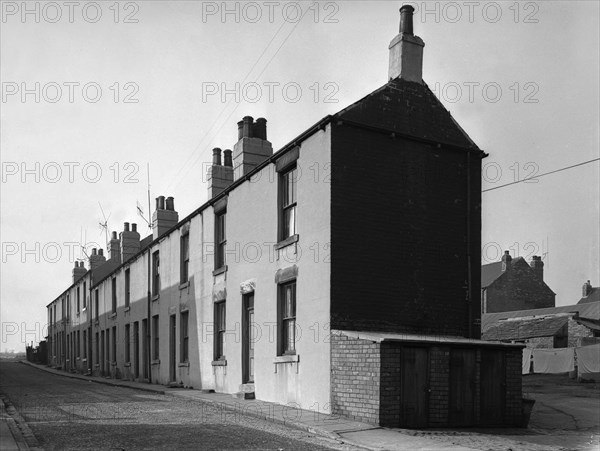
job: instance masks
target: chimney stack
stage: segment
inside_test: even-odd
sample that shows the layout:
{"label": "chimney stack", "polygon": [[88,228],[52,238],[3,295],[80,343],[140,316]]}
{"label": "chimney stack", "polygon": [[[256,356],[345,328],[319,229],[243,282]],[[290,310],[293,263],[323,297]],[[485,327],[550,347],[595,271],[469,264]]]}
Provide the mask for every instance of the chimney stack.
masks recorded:
{"label": "chimney stack", "polygon": [[223,151],[224,157],[224,165],[221,165],[221,148],[213,148],[213,161],[208,173],[208,194],[209,200],[219,194],[233,182],[232,151],[228,150]]}
{"label": "chimney stack", "polygon": [[267,139],[267,134],[266,119],[262,118],[258,118],[255,123],[252,117],[246,116],[242,121],[238,122],[238,142],[234,145],[233,154],[234,180],[241,178],[247,174],[273,154],[272,144]]}
{"label": "chimney stack", "polygon": [[127,221],[124,224],[124,230],[120,234],[121,251],[122,261],[124,263],[140,251],[140,235],[137,231],[137,224],[131,224],[132,231],[130,231],[130,225]]}
{"label": "chimney stack", "polygon": [[502,263],[502,272],[508,271],[510,269],[512,258],[508,250],[507,249],[501,259]]}
{"label": "chimney stack", "polygon": [[174,198],[170,197],[165,200],[165,196],[160,196],[156,198],[156,210],[153,214],[152,219],[153,235],[153,239],[156,239],[161,236],[177,224],[179,220],[178,214],[174,209]]}
{"label": "chimney stack", "polygon": [[399,78],[412,82],[423,83],[422,78],[423,49],[424,43],[420,37],[413,35],[413,16],[414,8],[409,5],[405,5],[400,8],[400,28],[399,33],[391,42],[389,46],[389,80]]}
{"label": "chimney stack", "polygon": [[107,245],[109,257],[110,260],[118,262],[120,265],[121,261],[121,255],[120,250],[121,244],[116,231],[112,231],[112,236],[110,241]]}
{"label": "chimney stack", "polygon": [[89,258],[90,270],[93,270],[92,271],[96,269],[106,262],[106,259],[103,254],[103,250],[101,249],[98,250],[95,248],[92,249],[92,254]]}
{"label": "chimney stack", "polygon": [[75,263],[74,267],[72,271],[73,281],[73,283],[77,282],[80,279],[87,273],[87,269],[84,267],[84,263],[75,261]]}
{"label": "chimney stack", "polygon": [[542,261],[540,256],[533,256],[530,265],[537,277],[542,281],[543,281],[543,270],[544,264]]}
{"label": "chimney stack", "polygon": [[590,280],[589,280],[583,285],[582,290],[582,297],[587,297],[592,291],[592,287],[590,283]]}

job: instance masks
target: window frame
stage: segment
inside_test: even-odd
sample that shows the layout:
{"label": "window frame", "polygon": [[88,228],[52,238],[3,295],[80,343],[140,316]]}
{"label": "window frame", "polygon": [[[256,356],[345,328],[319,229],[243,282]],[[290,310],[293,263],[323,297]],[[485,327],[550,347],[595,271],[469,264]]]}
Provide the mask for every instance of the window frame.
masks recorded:
{"label": "window frame", "polygon": [[[298,180],[298,169],[296,164],[292,164],[279,173],[279,214],[278,237],[279,242],[289,239],[297,235],[297,202]],[[291,211],[293,216],[293,227],[289,228],[288,220],[285,215]],[[291,191],[292,195],[290,200],[289,191],[290,183],[292,188]]]}
{"label": "window frame", "polygon": [[180,241],[180,284],[186,284],[189,280],[189,252],[190,248],[189,243],[189,234],[190,233],[186,232],[181,234]]}
{"label": "window frame", "polygon": [[126,308],[130,307],[131,297],[131,281],[130,268],[126,268],[124,272],[124,278],[125,300],[125,306]]}
{"label": "window frame", "polygon": [[226,300],[222,300],[214,303],[214,361],[226,360],[224,350],[226,327]]}
{"label": "window frame", "polygon": [[157,298],[160,294],[160,257],[159,250],[152,253],[152,296]]}
{"label": "window frame", "polygon": [[83,287],[82,291],[83,291],[82,304],[82,308],[84,311],[87,307],[87,301],[86,297],[87,287],[87,283],[85,280],[83,283]]}
{"label": "window frame", "polygon": [[214,261],[215,271],[226,267],[226,253],[227,235],[226,231],[227,223],[227,210],[225,209],[215,213],[215,240],[214,244],[215,248],[215,263]]}
{"label": "window frame", "polygon": [[116,315],[117,311],[117,301],[118,303],[117,294],[117,278],[116,276],[111,278],[111,313]]}
{"label": "window frame", "polygon": [[[296,329],[297,307],[297,284],[295,279],[280,284],[278,288],[278,306],[277,310],[278,318],[278,356],[291,355],[296,355],[297,352],[296,347],[297,342]],[[287,310],[288,305],[287,298],[288,288],[291,288],[291,304],[290,311]],[[290,324],[293,324],[293,339],[290,341]]]}
{"label": "window frame", "polygon": [[81,299],[80,293],[81,289],[81,285],[77,285],[76,290],[76,313],[78,314],[80,313]]}

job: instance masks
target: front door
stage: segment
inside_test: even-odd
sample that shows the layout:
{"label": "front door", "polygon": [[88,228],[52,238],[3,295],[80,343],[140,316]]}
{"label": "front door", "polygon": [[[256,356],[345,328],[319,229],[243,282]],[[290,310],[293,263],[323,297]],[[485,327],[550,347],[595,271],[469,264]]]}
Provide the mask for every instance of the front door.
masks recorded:
{"label": "front door", "polygon": [[400,427],[413,428],[418,428],[427,427],[428,423],[429,378],[428,369],[428,349],[423,347],[403,347],[401,351],[401,369],[400,373],[401,377],[400,420]]}
{"label": "front door", "polygon": [[139,322],[136,321],[134,324],[134,335],[133,339],[134,347],[134,375],[135,379],[139,379]]}
{"label": "front door", "polygon": [[244,295],[243,310],[243,346],[242,353],[243,383],[250,383],[254,382],[254,349],[255,339],[254,335],[255,331],[254,324],[254,293]]}
{"label": "front door", "polygon": [[176,316],[171,314],[170,319],[170,325],[169,350],[170,348],[169,355],[170,381],[176,382]]}

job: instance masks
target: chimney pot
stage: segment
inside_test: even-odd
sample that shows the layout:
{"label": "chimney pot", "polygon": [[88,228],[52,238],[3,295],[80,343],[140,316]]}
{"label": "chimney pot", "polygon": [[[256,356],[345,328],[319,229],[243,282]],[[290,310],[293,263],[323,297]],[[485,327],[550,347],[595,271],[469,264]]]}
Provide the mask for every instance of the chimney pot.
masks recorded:
{"label": "chimney pot", "polygon": [[136,223],[132,223],[131,226],[133,232],[137,232],[137,225]]}
{"label": "chimney pot", "polygon": [[165,208],[165,196],[159,196],[158,199],[158,205],[157,209],[162,210],[166,209]]}
{"label": "chimney pot", "polygon": [[254,136],[263,140],[267,140],[267,130],[266,126],[267,120],[264,118],[259,118],[255,121],[254,126]]}
{"label": "chimney pot", "polygon": [[400,21],[400,33],[404,33],[406,34],[413,35],[413,18],[414,8],[410,5],[403,5],[400,9],[401,18]]}
{"label": "chimney pot", "polygon": [[118,232],[114,231],[112,233],[112,240],[114,240],[118,239],[117,237],[117,233]]}
{"label": "chimney pot", "polygon": [[93,248],[92,251],[92,255],[97,255],[97,248]]}
{"label": "chimney pot", "polygon": [[127,222],[125,222],[124,225],[124,231],[129,231],[129,226],[131,225]]}
{"label": "chimney pot", "polygon": [[242,139],[244,135],[243,133],[243,129],[244,121],[242,120],[237,123],[238,127],[238,141]]}
{"label": "chimney pot", "polygon": [[102,256],[104,255],[103,253],[103,249],[98,249],[98,255]]}
{"label": "chimney pot", "polygon": [[243,121],[243,137],[253,137],[253,118],[250,116],[245,116],[242,121]]}
{"label": "chimney pot", "polygon": [[171,196],[166,199],[166,210],[173,211],[174,211],[174,197]]}
{"label": "chimney pot", "polygon": [[221,164],[221,149],[219,148],[213,148],[213,159],[212,164],[220,166]]}
{"label": "chimney pot", "polygon": [[232,150],[228,149],[224,151],[223,150],[224,160],[224,166],[228,167],[232,167],[233,166],[232,159]]}
{"label": "chimney pot", "polygon": [[73,267],[78,268],[79,266],[79,262],[75,261],[75,266]]}

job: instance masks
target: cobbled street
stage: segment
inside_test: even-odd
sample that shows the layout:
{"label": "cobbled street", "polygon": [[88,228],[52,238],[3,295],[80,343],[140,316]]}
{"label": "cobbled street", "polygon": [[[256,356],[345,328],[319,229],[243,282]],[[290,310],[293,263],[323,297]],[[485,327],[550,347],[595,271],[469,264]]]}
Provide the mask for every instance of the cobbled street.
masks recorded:
{"label": "cobbled street", "polygon": [[198,450],[213,449],[326,450],[332,449],[345,450],[352,448],[334,441],[305,432],[198,401],[190,401],[171,396],[100,384],[57,376],[22,364],[2,361],[0,365],[0,390],[10,401],[32,430],[40,446],[47,450],[98,450],[190,449]]}

